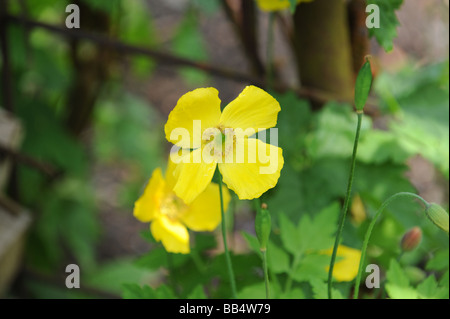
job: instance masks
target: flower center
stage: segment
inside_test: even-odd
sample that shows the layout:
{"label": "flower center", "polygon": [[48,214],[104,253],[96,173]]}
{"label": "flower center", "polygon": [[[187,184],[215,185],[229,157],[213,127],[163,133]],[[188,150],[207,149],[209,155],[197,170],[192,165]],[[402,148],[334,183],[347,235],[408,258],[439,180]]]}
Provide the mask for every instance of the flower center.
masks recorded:
{"label": "flower center", "polygon": [[203,134],[202,139],[203,152],[202,156],[208,156],[215,161],[219,163],[225,162],[225,159],[233,155],[233,151],[236,141],[235,131],[231,128],[225,128],[220,126],[206,129]]}
{"label": "flower center", "polygon": [[160,209],[161,213],[165,215],[171,219],[172,220],[177,220],[187,209],[188,208],[186,204],[179,198],[174,194],[172,193],[164,198],[161,203]]}

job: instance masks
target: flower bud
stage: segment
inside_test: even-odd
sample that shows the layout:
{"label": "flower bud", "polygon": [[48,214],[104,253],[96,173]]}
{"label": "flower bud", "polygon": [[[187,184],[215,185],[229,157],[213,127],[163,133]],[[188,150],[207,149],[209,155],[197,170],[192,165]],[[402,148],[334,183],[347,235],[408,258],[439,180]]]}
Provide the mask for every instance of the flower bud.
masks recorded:
{"label": "flower bud", "polygon": [[435,203],[431,203],[427,208],[426,210],[426,214],[429,219],[437,226],[448,234],[449,234],[449,216],[447,212],[439,205]]}
{"label": "flower bud", "polygon": [[405,233],[401,241],[401,249],[406,252],[414,250],[420,243],[422,239],[422,232],[420,228],[416,226]]}
{"label": "flower bud", "polygon": [[357,77],[355,85],[355,96],[354,100],[357,111],[362,112],[368,98],[370,91],[372,83],[372,75],[370,62],[368,58],[365,59],[367,60],[360,70]]}
{"label": "flower bud", "polygon": [[260,244],[260,250],[262,251],[266,251],[269,238],[271,230],[271,217],[266,204],[263,204],[262,207],[257,213],[255,221],[255,231]]}

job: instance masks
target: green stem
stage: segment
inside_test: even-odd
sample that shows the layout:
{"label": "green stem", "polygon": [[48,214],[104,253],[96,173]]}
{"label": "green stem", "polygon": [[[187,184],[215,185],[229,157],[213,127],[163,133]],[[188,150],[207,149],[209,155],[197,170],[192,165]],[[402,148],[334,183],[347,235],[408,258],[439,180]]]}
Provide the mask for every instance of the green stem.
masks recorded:
{"label": "green stem", "polygon": [[291,265],[291,267],[288,273],[288,277],[286,282],[284,291],[287,293],[290,291],[292,284],[293,281],[292,276],[293,271],[297,268],[298,264],[300,261],[302,257],[302,254],[301,254],[294,256],[294,259]]}
{"label": "green stem", "polygon": [[416,198],[420,200],[427,206],[430,204],[426,201],[420,196],[413,193],[405,192],[401,192],[396,194],[395,194],[388,198],[381,206],[372,220],[366,232],[365,238],[363,244],[360,261],[358,273],[355,284],[354,295],[354,299],[357,299],[359,294],[359,289],[365,257],[368,244],[371,234],[377,220],[386,207],[395,199],[399,197],[412,197]]}
{"label": "green stem", "polygon": [[274,40],[273,42],[274,36],[274,28],[275,14],[276,13],[272,12],[269,15],[269,19],[267,35],[267,75],[266,82],[267,80],[267,85],[266,89],[271,90],[273,86],[273,70],[273,52],[274,44],[273,46]]}
{"label": "green stem", "polygon": [[176,296],[178,296],[178,293],[176,283],[176,276],[174,270],[172,256],[172,254],[168,252],[167,255],[167,259],[169,274],[169,278],[170,284]]}
{"label": "green stem", "polygon": [[[266,299],[270,299],[269,288],[269,278],[268,274],[267,257],[267,251],[265,250],[261,250],[262,256],[263,266],[265,283],[266,297]],[[254,200],[254,204],[258,215],[259,214],[261,213],[261,200],[260,198],[255,198]]]}
{"label": "green stem", "polygon": [[237,298],[236,290],[236,286],[233,269],[229,252],[227,242],[227,236],[226,223],[224,211],[223,195],[222,186],[222,177],[220,173],[219,174],[219,187],[221,212],[222,224],[222,235],[223,239],[224,249],[229,276],[231,286],[232,294],[232,298],[235,299]]}
{"label": "green stem", "polygon": [[266,299],[270,299],[269,284],[269,280],[267,262],[267,253],[264,249],[264,251],[262,251],[263,265],[264,273],[265,283]]}
{"label": "green stem", "polygon": [[363,115],[363,111],[357,111],[358,120],[353,150],[351,162],[351,167],[349,177],[347,190],[346,195],[344,202],[344,206],[339,218],[338,229],[336,236],[331,259],[328,276],[328,298],[332,300],[332,277],[334,265],[336,260],[337,250],[340,243],[341,238],[347,212],[351,194],[352,190],[352,186],[354,177],[354,173],[356,161],[356,157],[359,139],[362,119]]}

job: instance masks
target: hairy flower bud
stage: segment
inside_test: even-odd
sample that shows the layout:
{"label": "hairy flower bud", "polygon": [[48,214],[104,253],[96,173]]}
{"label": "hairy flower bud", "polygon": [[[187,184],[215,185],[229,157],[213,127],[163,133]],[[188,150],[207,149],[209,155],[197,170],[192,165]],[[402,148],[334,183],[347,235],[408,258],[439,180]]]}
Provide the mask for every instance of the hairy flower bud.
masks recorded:
{"label": "hairy flower bud", "polygon": [[401,249],[406,252],[414,250],[420,243],[422,239],[422,232],[420,228],[416,226],[411,229],[405,233],[401,241]]}
{"label": "hairy flower bud", "polygon": [[431,203],[426,209],[426,214],[429,219],[437,226],[448,234],[449,234],[449,216],[447,212],[439,205],[435,203]]}

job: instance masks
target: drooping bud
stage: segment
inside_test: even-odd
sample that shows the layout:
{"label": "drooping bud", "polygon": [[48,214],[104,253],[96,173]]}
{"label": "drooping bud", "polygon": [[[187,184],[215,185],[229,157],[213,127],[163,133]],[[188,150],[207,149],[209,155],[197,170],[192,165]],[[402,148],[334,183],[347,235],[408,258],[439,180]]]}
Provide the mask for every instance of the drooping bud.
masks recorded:
{"label": "drooping bud", "polygon": [[449,214],[439,205],[435,203],[431,203],[426,209],[426,214],[429,219],[437,226],[448,234],[449,234]]}
{"label": "drooping bud", "polygon": [[262,251],[266,251],[269,238],[271,230],[271,217],[269,211],[267,210],[267,206],[264,202],[261,206],[261,208],[257,213],[255,220],[255,231],[260,244],[260,250]]}
{"label": "drooping bud", "polygon": [[402,238],[400,245],[402,250],[406,252],[414,250],[420,243],[422,239],[422,232],[420,228],[416,226],[406,232]]}

